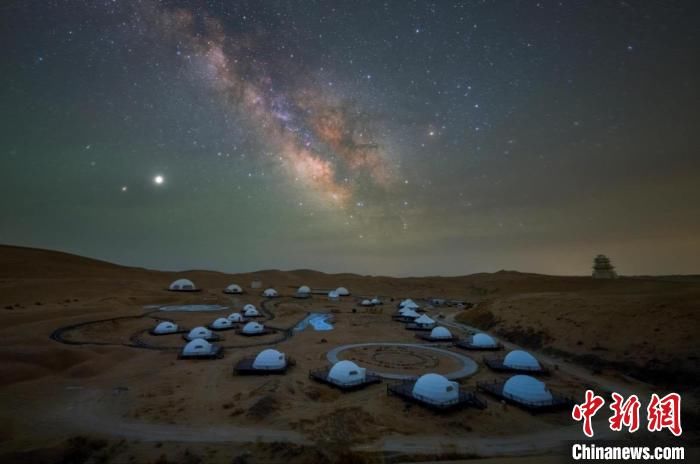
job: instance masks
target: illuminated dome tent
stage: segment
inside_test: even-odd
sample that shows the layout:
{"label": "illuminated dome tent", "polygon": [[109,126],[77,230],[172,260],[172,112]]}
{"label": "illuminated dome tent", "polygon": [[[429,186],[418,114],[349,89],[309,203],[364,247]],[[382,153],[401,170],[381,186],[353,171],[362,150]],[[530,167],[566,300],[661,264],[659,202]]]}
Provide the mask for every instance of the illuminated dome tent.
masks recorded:
{"label": "illuminated dome tent", "polygon": [[366,378],[366,369],[360,367],[352,361],[343,360],[334,364],[328,374],[328,379],[333,382],[342,385],[349,385],[363,382]]}
{"label": "illuminated dome tent", "polygon": [[198,291],[195,285],[191,280],[182,278],[174,281],[169,286],[168,290],[172,291],[187,292],[191,292]]}
{"label": "illuminated dome tent", "polygon": [[399,303],[399,308],[401,308],[417,310],[421,307],[411,299],[406,299]]}
{"label": "illuminated dome tent", "polygon": [[289,364],[285,354],[274,349],[265,349],[252,358],[245,358],[238,362],[235,368],[236,373],[241,374],[283,374],[286,370]]}
{"label": "illuminated dome tent", "polygon": [[469,350],[500,350],[502,347],[502,345],[489,335],[484,333],[476,333],[466,340],[461,340],[456,343],[457,347]]}
{"label": "illuminated dome tent", "polygon": [[240,313],[233,313],[228,316],[228,320],[232,322],[233,323],[238,323],[243,322],[244,318],[243,317]]}
{"label": "illuminated dome tent", "polygon": [[459,391],[459,383],[452,381],[441,375],[430,373],[422,376],[417,380],[413,387],[412,393],[415,398],[425,402],[436,404],[447,404],[458,401]]}
{"label": "illuminated dome tent", "polygon": [[179,356],[180,359],[207,359],[218,358],[222,356],[222,352],[221,347],[214,345],[203,339],[199,338],[195,338],[187,343],[183,348]]}
{"label": "illuminated dome tent", "polygon": [[376,297],[372,299],[371,302],[374,305],[381,305],[382,303],[382,301],[378,298]]}
{"label": "illuminated dome tent", "polygon": [[489,348],[497,346],[497,342],[490,336],[484,333],[477,333],[472,336],[472,344],[478,347],[485,348]]}
{"label": "illuminated dome tent", "polygon": [[406,318],[411,318],[416,319],[420,317],[420,314],[415,311],[416,310],[410,309],[405,309],[401,311],[400,310],[400,315]]}
{"label": "illuminated dome tent", "polygon": [[354,362],[347,360],[342,360],[337,362],[330,368],[319,369],[310,372],[310,377],[318,381],[338,388],[342,390],[351,390],[358,389],[371,384],[380,382],[381,380],[379,376],[367,372],[365,368],[361,368]]}
{"label": "illuminated dome tent", "polygon": [[149,332],[153,335],[164,335],[168,334],[177,333],[179,329],[178,325],[172,322],[168,321],[161,322],[154,328]]}
{"label": "illuminated dome tent", "polygon": [[255,336],[269,334],[273,332],[273,331],[265,327],[264,325],[254,321],[245,324],[242,329],[237,331],[238,334],[246,336]]}
{"label": "illuminated dome tent", "polygon": [[546,371],[535,357],[523,350],[515,350],[510,352],[502,359],[484,359],[484,361],[491,369],[499,371],[506,371],[526,373],[545,373]]}
{"label": "illuminated dome tent", "polygon": [[429,334],[421,333],[416,336],[427,341],[451,341],[455,338],[451,332],[447,328],[440,326],[436,326],[438,327],[433,328]]}
{"label": "illuminated dome tent", "polygon": [[251,304],[246,304],[243,308],[243,316],[246,317],[257,317],[261,315],[255,306]]}
{"label": "illuminated dome tent", "polygon": [[218,339],[218,336],[214,334],[208,329],[202,326],[198,326],[190,330],[190,332],[184,337],[188,340],[193,340],[199,338],[206,340],[214,340]]}
{"label": "illuminated dome tent", "polygon": [[333,291],[328,292],[328,296],[329,300],[335,301],[339,300],[339,295],[337,291],[335,290],[331,290]]}
{"label": "illuminated dome tent", "polygon": [[253,363],[253,367],[257,369],[281,369],[287,366],[286,358],[284,354],[274,349],[265,349],[256,356]]}
{"label": "illuminated dome tent", "polygon": [[441,326],[433,328],[430,335],[430,337],[436,339],[451,339],[452,335],[450,331],[446,328]]}
{"label": "illuminated dome tent", "polygon": [[256,333],[260,333],[264,330],[264,326],[261,324],[257,322],[248,322],[242,329],[244,333],[252,334]]}
{"label": "illuminated dome tent", "polygon": [[231,284],[224,289],[224,293],[229,294],[242,294],[243,292],[242,288],[239,285],[235,284]]}
{"label": "illuminated dome tent", "polygon": [[311,290],[310,286],[302,285],[297,290],[295,294],[295,298],[307,298],[311,297]]}
{"label": "illuminated dome tent", "polygon": [[528,375],[514,375],[504,382],[499,381],[487,382],[478,382],[477,386],[479,390],[484,391],[498,398],[515,404],[525,409],[532,411],[540,411],[562,409],[570,409],[574,402],[572,398],[564,397],[555,394],[547,387],[545,383]]}
{"label": "illuminated dome tent", "polygon": [[515,375],[506,381],[503,387],[503,395],[517,401],[527,403],[535,403],[551,401],[553,397],[552,393],[548,390],[544,382],[527,375]]}
{"label": "illuminated dome tent", "polygon": [[264,297],[271,298],[275,298],[279,296],[277,291],[273,288],[269,288],[265,290],[264,289],[263,295]]}
{"label": "illuminated dome tent", "polygon": [[412,323],[407,323],[405,329],[410,330],[427,331],[431,330],[436,326],[436,322],[431,318],[425,314],[424,314],[414,319]]}
{"label": "illuminated dome tent", "polygon": [[504,366],[515,369],[539,371],[541,367],[538,361],[528,352],[520,350],[515,350],[508,353],[505,357],[503,362]]}
{"label": "illuminated dome tent", "polygon": [[338,287],[336,290],[337,294],[340,296],[349,296],[350,294],[349,290],[347,288],[343,287]]}
{"label": "illuminated dome tent", "polygon": [[402,322],[412,322],[421,315],[412,309],[400,308],[397,313],[392,316],[392,319]]}
{"label": "illuminated dome tent", "polygon": [[373,306],[372,301],[368,299],[365,299],[360,302],[361,306],[365,306],[365,307],[369,306]]}
{"label": "illuminated dome tent", "polygon": [[387,389],[388,394],[400,396],[407,400],[417,402],[425,406],[439,410],[443,410],[461,406],[471,406],[484,409],[487,405],[473,393],[461,390],[458,383],[450,380],[440,374],[432,373],[428,373],[418,378],[415,382],[411,381],[406,381],[396,384],[389,385]]}
{"label": "illuminated dome tent", "polygon": [[234,327],[233,322],[227,318],[218,318],[211,324],[210,324],[209,328],[213,330],[226,330],[230,329]]}

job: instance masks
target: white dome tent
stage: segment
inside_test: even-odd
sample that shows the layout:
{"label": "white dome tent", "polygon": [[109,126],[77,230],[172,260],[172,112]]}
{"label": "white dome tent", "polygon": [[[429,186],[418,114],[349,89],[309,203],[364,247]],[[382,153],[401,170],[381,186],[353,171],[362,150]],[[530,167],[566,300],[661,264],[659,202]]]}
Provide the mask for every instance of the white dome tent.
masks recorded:
{"label": "white dome tent", "polygon": [[427,315],[423,314],[414,320],[414,324],[420,325],[423,326],[427,326],[434,325],[435,321]]}
{"label": "white dome tent", "polygon": [[199,326],[190,330],[190,332],[184,337],[188,340],[193,340],[198,338],[206,340],[210,340],[218,338],[210,330],[203,326]]}
{"label": "white dome tent", "polygon": [[430,333],[417,333],[415,337],[431,342],[448,342],[455,341],[456,337],[446,328],[441,326],[437,326],[430,331]]}
{"label": "white dome tent", "polygon": [[241,330],[238,333],[242,335],[262,335],[270,332],[269,331],[265,326],[257,322],[253,321],[245,324]]}
{"label": "white dome tent", "polygon": [[179,329],[178,325],[172,322],[168,321],[163,321],[156,325],[156,326],[151,332],[152,335],[163,335],[177,333]]}
{"label": "white dome tent", "polygon": [[235,369],[236,373],[243,375],[248,374],[283,374],[290,364],[285,354],[274,349],[265,349],[257,354],[255,357],[244,358],[236,364]]}
{"label": "white dome tent", "polygon": [[243,316],[246,317],[257,317],[261,315],[255,306],[251,304],[246,304],[243,308]]}
{"label": "white dome tent", "polygon": [[496,341],[491,336],[484,333],[477,333],[472,336],[472,342],[474,346],[478,346],[484,348],[488,348],[496,345]]}
{"label": "white dome tent", "polygon": [[265,349],[256,356],[253,362],[253,367],[256,369],[265,369],[269,370],[282,369],[287,365],[285,354],[273,349]]}
{"label": "white dome tent", "polygon": [[372,298],[371,301],[372,305],[381,305],[382,303],[382,302],[379,298],[375,297],[376,298]]}
{"label": "white dome tent", "polygon": [[310,377],[315,380],[346,391],[362,388],[368,385],[381,382],[381,378],[375,374],[369,373],[365,369],[353,362],[348,360],[342,360],[337,362],[330,368],[319,369],[310,372]]}
{"label": "white dome tent", "polygon": [[485,333],[474,333],[472,336],[465,340],[461,340],[457,341],[456,346],[467,350],[482,351],[492,351],[499,350],[503,347],[498,341],[491,336]]}
{"label": "white dome tent", "polygon": [[335,290],[330,290],[332,291],[328,292],[328,299],[334,301],[340,300],[339,299],[339,295],[337,291]]}
{"label": "white dome tent", "polygon": [[401,309],[399,313],[400,316],[406,319],[417,319],[421,315],[412,309]]}
{"label": "white dome tent", "polygon": [[233,328],[233,323],[230,319],[221,317],[223,318],[217,318],[209,327],[210,329],[215,330],[227,330]]}
{"label": "white dome tent", "polygon": [[336,289],[337,294],[340,296],[349,296],[350,294],[349,290],[346,288],[341,286]]}
{"label": "white dome tent", "polygon": [[430,373],[422,376],[416,381],[413,387],[412,392],[413,397],[421,401],[432,404],[445,405],[452,403],[456,403],[459,399],[459,383],[452,381],[439,374]]}
{"label": "white dome tent", "polygon": [[365,299],[361,301],[360,305],[366,307],[373,306],[372,301],[368,299]]}
{"label": "white dome tent", "polygon": [[199,290],[191,280],[183,278],[173,281],[169,286],[168,290],[172,291],[189,292],[197,291]]}
{"label": "white dome tent", "polygon": [[243,292],[242,287],[236,284],[231,284],[224,289],[224,293],[229,294],[242,294]]}
{"label": "white dome tent", "polygon": [[444,410],[464,406],[472,406],[481,409],[486,408],[486,403],[479,399],[474,393],[462,391],[458,382],[450,380],[442,375],[434,373],[428,373],[418,378],[415,382],[407,381],[396,384],[389,384],[386,392],[390,395],[397,395],[402,397],[407,400],[421,403],[427,407],[440,410]]}
{"label": "white dome tent", "polygon": [[239,323],[244,321],[244,320],[243,316],[239,313],[233,313],[228,316],[228,320],[232,322],[233,323]]}
{"label": "white dome tent", "polygon": [[542,369],[540,364],[534,356],[527,352],[522,350],[515,350],[508,353],[503,360],[503,366],[512,369],[527,371],[541,371]]}
{"label": "white dome tent", "polygon": [[553,399],[553,395],[546,386],[544,382],[527,375],[515,375],[506,381],[503,386],[503,396],[521,403],[531,403],[535,404],[542,403],[550,403]]}
{"label": "white dome tent", "polygon": [[183,348],[179,356],[180,359],[189,359],[187,358],[196,359],[196,358],[205,359],[215,358],[221,356],[221,348],[218,346],[210,343],[204,339],[196,338],[187,343]]}
{"label": "white dome tent", "polygon": [[484,348],[492,348],[498,345],[495,339],[487,334],[483,333],[477,333],[472,336],[472,343],[475,347]]}
{"label": "white dome tent", "polygon": [[403,308],[416,310],[420,309],[420,307],[414,300],[410,299],[406,299],[399,303],[399,308]]}
{"label": "white dome tent", "polygon": [[452,340],[453,336],[451,332],[446,328],[441,326],[437,326],[431,330],[429,337],[430,340]]}
{"label": "white dome tent", "polygon": [[297,290],[294,296],[296,298],[300,298],[304,299],[312,297],[311,296],[312,292],[310,287],[305,285],[301,285]]}
{"label": "white dome tent", "polygon": [[328,380],[339,385],[348,386],[355,384],[364,382],[366,378],[366,369],[360,367],[352,361],[342,360],[333,365],[333,366],[329,371],[327,376]]}
{"label": "white dome tent", "polygon": [[505,371],[529,374],[530,373],[545,373],[548,371],[529,353],[522,350],[515,350],[510,352],[503,359],[493,359],[485,358],[484,361],[487,366],[493,370],[498,371]]}
{"label": "white dome tent", "polygon": [[406,329],[411,330],[429,330],[435,327],[435,321],[426,314],[422,314],[414,319],[412,323],[406,324]]}
{"label": "white dome tent", "polygon": [[263,292],[263,296],[269,298],[275,298],[279,296],[277,291],[273,288],[268,288]]}

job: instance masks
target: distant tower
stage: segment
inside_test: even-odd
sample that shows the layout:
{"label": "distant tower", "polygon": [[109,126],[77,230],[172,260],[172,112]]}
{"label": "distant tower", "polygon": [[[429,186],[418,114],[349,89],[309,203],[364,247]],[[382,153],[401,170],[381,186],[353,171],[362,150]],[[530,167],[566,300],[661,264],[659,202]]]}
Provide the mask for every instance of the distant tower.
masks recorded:
{"label": "distant tower", "polygon": [[594,262],[592,277],[598,279],[613,279],[617,278],[617,274],[614,270],[614,267],[611,265],[610,260],[607,256],[600,254],[595,257]]}

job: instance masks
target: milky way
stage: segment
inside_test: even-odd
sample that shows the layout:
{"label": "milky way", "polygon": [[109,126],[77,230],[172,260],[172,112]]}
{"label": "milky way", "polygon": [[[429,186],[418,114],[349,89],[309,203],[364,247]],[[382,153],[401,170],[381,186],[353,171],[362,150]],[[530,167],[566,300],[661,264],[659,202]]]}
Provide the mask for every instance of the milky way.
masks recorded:
{"label": "milky way", "polygon": [[309,186],[335,204],[346,207],[355,203],[355,196],[360,180],[369,179],[373,186],[388,189],[396,181],[380,141],[374,134],[362,110],[330,93],[320,91],[317,83],[307,80],[299,87],[281,90],[267,69],[284,64],[271,62],[252,65],[247,61],[254,52],[239,45],[255,42],[249,37],[226,34],[221,22],[205,14],[195,15],[190,10],[180,9],[170,10],[151,5],[144,17],[153,22],[163,37],[177,44],[196,73],[203,76],[202,80],[222,95],[226,104],[233,110],[244,114],[258,130],[258,136],[267,142],[278,156],[282,171]]}

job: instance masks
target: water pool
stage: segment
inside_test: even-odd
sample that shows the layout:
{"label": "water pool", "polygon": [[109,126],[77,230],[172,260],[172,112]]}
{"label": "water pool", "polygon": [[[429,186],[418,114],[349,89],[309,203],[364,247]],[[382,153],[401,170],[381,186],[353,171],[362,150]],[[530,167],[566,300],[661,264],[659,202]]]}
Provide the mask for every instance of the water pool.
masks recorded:
{"label": "water pool", "polygon": [[316,331],[328,331],[333,330],[333,326],[330,322],[332,319],[332,315],[324,313],[311,313],[297,324],[294,328],[295,331],[302,331],[310,326]]}

